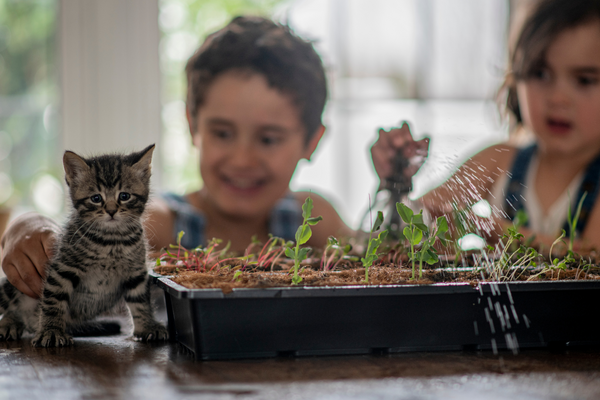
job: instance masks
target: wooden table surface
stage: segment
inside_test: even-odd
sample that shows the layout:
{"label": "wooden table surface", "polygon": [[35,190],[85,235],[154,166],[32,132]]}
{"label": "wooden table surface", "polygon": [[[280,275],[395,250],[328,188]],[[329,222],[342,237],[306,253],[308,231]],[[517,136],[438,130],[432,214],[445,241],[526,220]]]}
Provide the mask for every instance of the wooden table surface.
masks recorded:
{"label": "wooden table surface", "polygon": [[55,349],[32,348],[27,338],[14,342],[0,342],[0,399],[238,399],[541,399],[600,399],[600,349],[594,348],[552,352],[547,350],[526,350],[517,355],[511,353],[471,352],[412,353],[391,355],[267,359],[256,360],[196,362],[185,350],[175,343],[149,344],[137,342],[125,334],[105,337],[77,338],[74,347]]}

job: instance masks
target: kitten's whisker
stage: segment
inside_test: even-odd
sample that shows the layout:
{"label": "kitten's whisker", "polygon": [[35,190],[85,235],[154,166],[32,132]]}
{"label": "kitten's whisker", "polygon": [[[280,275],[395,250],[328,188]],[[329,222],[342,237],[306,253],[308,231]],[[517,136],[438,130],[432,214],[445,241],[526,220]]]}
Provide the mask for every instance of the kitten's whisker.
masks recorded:
{"label": "kitten's whisker", "polygon": [[82,235],[81,236],[77,242],[74,244],[76,245],[78,244],[80,240],[84,238],[94,226],[97,222],[97,220],[93,220],[90,225],[86,232]]}
{"label": "kitten's whisker", "polygon": [[[78,232],[88,224],[93,224],[94,221],[89,222],[83,221],[83,222],[79,228],[74,232],[72,237],[69,243],[69,245],[72,245],[72,241],[75,237]],[[82,235],[85,236],[85,235],[86,234]]]}

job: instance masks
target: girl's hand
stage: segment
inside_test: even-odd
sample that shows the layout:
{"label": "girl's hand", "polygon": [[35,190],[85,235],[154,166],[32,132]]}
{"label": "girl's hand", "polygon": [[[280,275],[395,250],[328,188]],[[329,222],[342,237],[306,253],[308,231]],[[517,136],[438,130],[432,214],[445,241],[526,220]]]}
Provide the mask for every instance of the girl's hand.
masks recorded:
{"label": "girl's hand", "polygon": [[401,127],[396,127],[389,130],[380,129],[378,139],[371,148],[371,152],[373,164],[383,187],[386,179],[391,178],[395,172],[393,162],[395,156],[399,153],[408,161],[408,167],[404,169],[403,173],[406,178],[411,178],[419,169],[424,162],[428,154],[429,144],[429,138],[425,138],[418,141],[413,139],[408,123],[403,122]]}
{"label": "girl's hand", "polygon": [[42,289],[46,266],[53,253],[53,246],[60,229],[58,225],[50,219],[37,214],[26,214],[14,220],[5,232],[0,243],[2,250],[1,264],[8,281],[20,291],[30,297],[39,299]]}

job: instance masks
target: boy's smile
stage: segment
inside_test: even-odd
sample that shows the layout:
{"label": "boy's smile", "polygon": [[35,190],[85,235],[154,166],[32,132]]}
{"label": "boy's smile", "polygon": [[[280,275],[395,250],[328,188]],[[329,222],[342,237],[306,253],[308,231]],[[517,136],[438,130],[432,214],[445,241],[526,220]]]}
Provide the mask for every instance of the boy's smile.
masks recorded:
{"label": "boy's smile", "polygon": [[300,159],[310,157],[320,138],[322,130],[307,144],[305,130],[300,120],[298,109],[292,101],[291,97],[269,86],[265,78],[259,74],[240,71],[229,71],[215,79],[207,91],[204,103],[198,111],[197,130],[193,135],[194,144],[200,149],[200,168],[204,186],[202,192],[204,204],[227,216],[239,218],[264,218],[268,216],[273,206],[288,190],[290,180]]}
{"label": "boy's smile", "polygon": [[595,19],[587,23],[564,31],[557,35],[546,51],[543,65],[528,78],[517,83],[517,92],[525,124],[534,132],[543,151],[553,155],[570,157],[575,154],[590,159],[600,151],[600,21]]}

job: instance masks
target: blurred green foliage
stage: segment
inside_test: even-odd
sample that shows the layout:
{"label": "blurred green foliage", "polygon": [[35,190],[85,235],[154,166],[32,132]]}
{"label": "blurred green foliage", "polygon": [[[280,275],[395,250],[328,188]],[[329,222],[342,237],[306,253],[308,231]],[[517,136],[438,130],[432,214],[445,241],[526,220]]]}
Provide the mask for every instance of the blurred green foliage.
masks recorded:
{"label": "blurred green foliage", "polygon": [[[57,142],[55,112],[57,103],[56,36],[56,27],[58,0],[0,0],[0,173],[11,178],[9,182],[5,179],[1,190],[5,193],[12,191],[11,198],[2,201],[32,206],[32,182],[42,174],[61,175],[60,159],[57,155]],[[12,180],[12,187],[6,187]]]}

